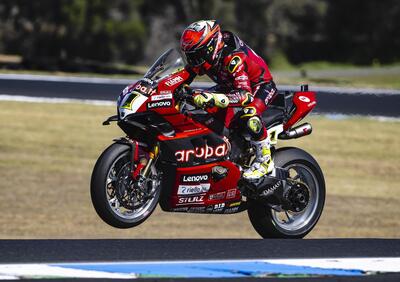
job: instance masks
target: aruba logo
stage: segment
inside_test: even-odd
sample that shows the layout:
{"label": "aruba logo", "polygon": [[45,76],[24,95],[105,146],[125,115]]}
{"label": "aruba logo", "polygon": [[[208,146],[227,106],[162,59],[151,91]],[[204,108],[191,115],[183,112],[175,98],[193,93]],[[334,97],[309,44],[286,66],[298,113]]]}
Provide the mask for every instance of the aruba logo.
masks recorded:
{"label": "aruba logo", "polygon": [[175,155],[177,159],[178,162],[188,162],[190,158],[191,154],[192,155],[197,158],[207,159],[211,157],[222,157],[226,155],[228,151],[228,149],[227,144],[224,143],[214,148],[207,145],[203,147],[195,147],[194,150],[188,149],[190,150],[181,150],[176,152]]}

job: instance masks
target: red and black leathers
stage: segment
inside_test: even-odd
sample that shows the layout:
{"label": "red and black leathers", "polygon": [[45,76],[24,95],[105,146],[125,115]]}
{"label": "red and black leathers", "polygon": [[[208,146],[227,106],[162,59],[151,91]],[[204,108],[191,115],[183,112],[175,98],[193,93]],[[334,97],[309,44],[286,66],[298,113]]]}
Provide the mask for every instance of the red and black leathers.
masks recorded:
{"label": "red and black leathers", "polygon": [[[208,91],[224,93],[230,98],[230,106],[241,107],[243,112],[241,120],[247,129],[247,122],[249,118],[258,116],[261,124],[261,115],[269,103],[275,96],[277,91],[270,72],[265,61],[233,33],[226,31],[221,34],[223,34],[224,47],[220,53],[218,58],[216,64],[207,70],[204,70],[199,67],[194,67],[186,66],[186,68],[191,74],[190,82],[196,75],[208,75],[217,85]],[[267,133],[263,124],[259,132],[255,132],[248,127],[248,130],[255,140],[265,139]],[[227,113],[225,120],[232,118],[232,114]]]}

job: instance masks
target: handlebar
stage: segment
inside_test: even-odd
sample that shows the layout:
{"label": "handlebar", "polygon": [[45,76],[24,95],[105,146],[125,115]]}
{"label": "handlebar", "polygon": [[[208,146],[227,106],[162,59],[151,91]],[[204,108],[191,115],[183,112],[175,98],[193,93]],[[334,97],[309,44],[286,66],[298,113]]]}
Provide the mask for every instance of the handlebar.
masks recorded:
{"label": "handlebar", "polygon": [[[189,104],[193,106],[198,109],[200,109],[199,108],[194,102],[194,91],[187,85],[183,85],[180,90],[176,93],[176,99],[181,100],[179,101],[184,101]],[[215,106],[215,102],[213,99],[208,102],[208,104],[207,102],[203,108],[200,108],[202,110],[206,110],[207,108],[211,108]],[[205,94],[201,92],[200,91],[199,95],[205,96]]]}

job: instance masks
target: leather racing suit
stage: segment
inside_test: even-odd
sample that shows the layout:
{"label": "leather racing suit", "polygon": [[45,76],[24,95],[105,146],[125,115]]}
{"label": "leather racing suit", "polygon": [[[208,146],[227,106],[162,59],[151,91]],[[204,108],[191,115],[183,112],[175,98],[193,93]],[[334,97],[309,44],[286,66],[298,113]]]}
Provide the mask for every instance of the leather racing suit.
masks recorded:
{"label": "leather racing suit", "polygon": [[[209,69],[205,71],[187,66],[185,68],[191,75],[188,82],[193,80],[196,75],[201,75],[205,74],[218,84],[207,91],[218,93],[223,93],[229,98],[229,107],[239,107],[240,111],[240,122],[243,128],[249,133],[252,138],[252,145],[256,147],[256,162],[260,163],[243,174],[246,179],[246,173],[249,179],[256,179],[270,172],[273,168],[273,163],[270,156],[269,143],[266,129],[261,116],[269,104],[276,96],[277,90],[266,62],[239,38],[229,31],[222,32],[225,45],[221,52],[221,56],[216,64]],[[230,127],[230,122],[233,117],[232,112],[227,112],[225,119],[227,127]]]}

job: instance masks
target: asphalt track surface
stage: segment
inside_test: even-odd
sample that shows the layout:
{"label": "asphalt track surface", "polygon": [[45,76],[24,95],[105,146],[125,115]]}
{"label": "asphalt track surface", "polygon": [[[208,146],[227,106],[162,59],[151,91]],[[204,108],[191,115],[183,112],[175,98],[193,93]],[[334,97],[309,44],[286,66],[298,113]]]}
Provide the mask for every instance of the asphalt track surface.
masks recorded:
{"label": "asphalt track surface", "polygon": [[271,240],[253,239],[170,239],[101,239],[99,240],[0,240],[0,263],[56,262],[93,261],[122,261],[183,260],[212,259],[244,259],[267,258],[313,258],[346,257],[400,257],[400,240],[394,239],[318,239],[292,240],[276,239]]}
{"label": "asphalt track surface", "polygon": [[[45,76],[28,76],[18,75],[14,76],[0,75],[0,94],[25,96],[34,97],[59,98],[84,99],[92,100],[115,101],[123,88],[136,80],[117,79],[80,78]],[[317,91],[317,105],[314,112],[323,113],[355,114],[360,115],[366,115],[390,117],[400,117],[400,91],[394,90],[355,89],[351,88],[344,89],[333,87],[311,87],[309,89]],[[286,86],[277,86],[282,91],[291,91],[300,87]],[[213,84],[205,83],[196,83],[194,87],[209,87]]]}
{"label": "asphalt track surface", "polygon": [[[111,261],[115,262],[134,261],[168,261],[187,260],[250,259],[301,258],[346,258],[369,257],[400,257],[400,240],[392,239],[316,239],[294,240],[218,239],[205,239],[201,240],[183,239],[164,240],[160,239],[146,239],[140,240],[128,239],[124,240],[110,239],[103,240],[0,240],[0,263],[41,263],[102,262]],[[309,278],[286,278],[282,281],[400,281],[400,273],[395,274],[385,274],[357,277],[331,277],[319,278],[315,277]],[[139,279],[133,281],[173,281],[169,279],[156,279]],[[261,278],[240,278],[239,281],[261,281]],[[217,281],[235,281],[231,279],[217,279]],[[210,279],[194,279],[198,281],[210,281]],[[269,277],[266,281],[276,281]]]}

